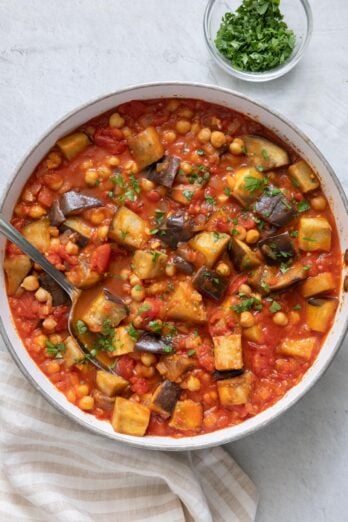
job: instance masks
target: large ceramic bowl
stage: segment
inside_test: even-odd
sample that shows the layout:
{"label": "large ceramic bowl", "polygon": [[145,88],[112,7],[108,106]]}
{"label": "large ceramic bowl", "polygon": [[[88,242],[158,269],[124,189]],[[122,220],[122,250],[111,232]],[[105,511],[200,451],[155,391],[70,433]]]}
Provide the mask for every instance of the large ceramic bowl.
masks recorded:
{"label": "large ceramic bowl", "polygon": [[[6,217],[10,218],[17,199],[26,181],[38,163],[59,138],[68,133],[86,121],[120,104],[136,99],[149,99],[167,97],[180,97],[195,98],[222,105],[246,114],[271,129],[282,139],[297,150],[319,174],[324,191],[330,202],[338,227],[342,252],[348,247],[348,233],[347,204],[344,192],[331,168],[322,155],[306,136],[284,118],[271,110],[235,92],[213,86],[178,82],[169,82],[134,86],[108,95],[80,107],[68,115],[46,132],[27,155],[10,178],[2,199],[1,210]],[[53,406],[89,430],[112,439],[143,448],[165,450],[190,450],[223,444],[244,437],[271,422],[296,402],[308,391],[324,372],[334,357],[343,339],[347,328],[348,316],[348,294],[340,294],[340,304],[334,324],[316,360],[300,382],[272,407],[238,425],[194,437],[185,437],[178,439],[167,437],[149,436],[142,438],[115,433],[110,423],[99,420],[93,416],[85,413],[69,402],[44,375],[29,356],[18,335],[13,323],[6,295],[3,270],[0,270],[0,284],[1,328],[5,342],[15,361],[23,373]],[[2,265],[5,241],[0,237],[0,262]]]}

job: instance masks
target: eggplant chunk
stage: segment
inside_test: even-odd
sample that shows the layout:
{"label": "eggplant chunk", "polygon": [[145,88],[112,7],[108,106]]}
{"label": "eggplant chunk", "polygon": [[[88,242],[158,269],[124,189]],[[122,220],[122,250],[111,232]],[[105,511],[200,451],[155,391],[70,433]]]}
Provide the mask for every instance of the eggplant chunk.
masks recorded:
{"label": "eggplant chunk", "polygon": [[109,321],[110,326],[115,327],[127,316],[127,308],[121,299],[104,289],[102,289],[90,304],[88,309],[81,318],[87,325],[90,331],[95,332],[100,332],[102,329],[105,321]]}
{"label": "eggplant chunk", "polygon": [[181,382],[183,376],[187,371],[193,369],[194,365],[193,361],[189,358],[182,355],[177,355],[175,354],[163,357],[162,357],[160,362],[158,363],[156,367],[159,373],[167,379],[173,382]]}
{"label": "eggplant chunk", "polygon": [[152,396],[150,405],[150,409],[165,418],[167,418],[172,415],[176,404],[179,398],[181,393],[181,389],[178,384],[168,380],[166,380],[158,386]]}
{"label": "eggplant chunk", "polygon": [[103,202],[95,197],[92,197],[76,191],[68,191],[61,196],[59,200],[59,205],[61,210],[65,216],[76,214],[88,209],[99,207],[103,206]]}
{"label": "eggplant chunk", "polygon": [[203,421],[203,408],[201,404],[189,399],[181,401],[177,401],[172,418],[169,423],[169,426],[172,428],[183,431],[197,431],[201,428]]}
{"label": "eggplant chunk", "polygon": [[303,297],[310,297],[332,291],[336,288],[336,283],[333,276],[331,272],[323,272],[314,277],[310,277],[302,284],[301,289],[301,293]]}
{"label": "eggplant chunk", "polygon": [[316,344],[316,337],[308,337],[310,338],[292,339],[285,339],[278,348],[277,352],[284,355],[298,358],[306,360],[310,360],[314,348]]}
{"label": "eggplant chunk", "polygon": [[168,258],[166,254],[156,250],[136,250],[132,261],[134,273],[142,280],[147,279],[152,279],[160,277],[164,274]]}
{"label": "eggplant chunk", "polygon": [[253,376],[250,372],[246,372],[239,376],[231,379],[217,380],[217,389],[221,405],[227,407],[232,407],[238,405],[245,404],[248,400],[251,393]]}
{"label": "eggplant chunk", "polygon": [[202,296],[193,287],[189,281],[179,281],[176,285],[167,303],[167,308],[166,315],[168,319],[182,321],[186,321],[194,323],[203,323],[207,321],[207,312],[202,301]]}
{"label": "eggplant chunk", "polygon": [[193,285],[199,292],[205,296],[218,301],[222,299],[227,289],[228,283],[228,279],[220,275],[216,272],[211,270],[205,266],[202,266],[199,270],[194,277],[192,281]]}
{"label": "eggplant chunk", "polygon": [[63,357],[65,362],[65,365],[69,368],[77,364],[85,358],[85,354],[75,338],[69,335],[64,341],[65,349]]}
{"label": "eggplant chunk", "polygon": [[296,255],[296,253],[293,242],[291,240],[288,232],[284,232],[284,233],[272,236],[270,236],[263,240],[259,241],[258,245],[262,253],[269,263],[274,264],[278,264],[286,262],[293,259]]}
{"label": "eggplant chunk", "polygon": [[49,211],[48,216],[51,225],[54,226],[60,226],[65,220],[65,216],[60,206],[59,200],[55,200],[52,205]]}
{"label": "eggplant chunk", "polygon": [[57,145],[67,159],[70,160],[74,159],[78,154],[87,148],[90,143],[88,136],[82,132],[77,132],[65,137],[64,137],[57,141]]}
{"label": "eggplant chunk", "polygon": [[145,174],[146,177],[155,183],[162,185],[168,188],[172,187],[180,166],[180,158],[173,156],[169,155],[165,155],[161,161],[153,165],[151,165]]}
{"label": "eggplant chunk", "polygon": [[178,269],[177,270],[185,274],[190,275],[194,272],[194,266],[190,263],[180,256],[175,256],[172,261],[174,266]]}
{"label": "eggplant chunk", "polygon": [[262,262],[258,255],[254,252],[251,249],[247,244],[242,241],[235,238],[232,238],[230,242],[230,248],[229,253],[232,260],[236,268],[241,271],[248,270],[252,269],[260,265]]}
{"label": "eggplant chunk", "polygon": [[136,339],[130,334],[129,327],[124,326],[120,326],[115,329],[115,334],[112,342],[114,350],[111,354],[113,356],[118,356],[133,352],[134,351]]}
{"label": "eggplant chunk", "polygon": [[39,276],[40,286],[49,292],[52,296],[52,302],[53,306],[58,306],[70,303],[67,295],[61,287],[56,283],[52,277],[45,273],[41,273]]}
{"label": "eggplant chunk", "polygon": [[164,149],[161,143],[159,135],[154,127],[150,126],[135,136],[128,137],[128,144],[132,154],[138,166],[139,170],[143,170],[146,167],[158,161],[163,157]]}
{"label": "eggplant chunk", "polygon": [[248,279],[248,283],[263,294],[268,294],[271,292],[280,291],[304,280],[308,277],[308,271],[300,263],[296,263],[283,273],[275,267],[265,266],[261,267],[253,272]]}
{"label": "eggplant chunk", "polygon": [[103,370],[98,370],[96,376],[96,384],[100,391],[109,397],[112,397],[121,393],[128,385],[128,381],[120,376]]}
{"label": "eggplant chunk", "polygon": [[177,211],[169,216],[166,221],[166,228],[162,229],[157,233],[157,237],[170,248],[175,249],[179,242],[185,242],[192,238],[193,234],[192,223],[189,219],[185,211]]}
{"label": "eggplant chunk", "polygon": [[50,235],[49,230],[50,224],[48,218],[43,218],[37,221],[34,221],[24,226],[23,231],[23,236],[35,247],[42,253],[46,253],[50,245]]}
{"label": "eggplant chunk", "polygon": [[226,248],[230,239],[229,235],[225,233],[209,232],[201,232],[193,237],[190,241],[189,245],[196,251],[200,252],[204,257],[205,261],[205,265],[209,268],[211,268],[222,254]]}
{"label": "eggplant chunk", "polygon": [[193,196],[201,189],[195,184],[176,184],[174,188],[170,192],[170,197],[175,201],[183,205],[190,206]]}
{"label": "eggplant chunk", "polygon": [[294,218],[295,212],[290,202],[280,190],[272,186],[268,186],[267,188],[261,196],[256,202],[254,206],[254,211],[263,219],[268,223],[275,226],[280,227],[285,225]]}
{"label": "eggplant chunk", "polygon": [[98,389],[94,389],[92,393],[93,399],[94,397],[95,405],[96,407],[108,412],[111,412],[114,408],[115,401],[115,397],[110,397],[104,394],[99,390]]}
{"label": "eggplant chunk", "polygon": [[241,369],[228,370],[222,371],[217,370],[212,373],[213,379],[216,381],[220,380],[229,379],[242,375],[245,371],[242,367]]}
{"label": "eggplant chunk", "polygon": [[309,327],[314,331],[322,333],[326,333],[334,317],[337,307],[338,303],[336,299],[332,298],[309,298],[306,304],[306,320]]}
{"label": "eggplant chunk", "polygon": [[289,164],[289,157],[287,153],[284,149],[267,139],[260,136],[246,135],[240,137],[243,140],[248,158],[248,162],[255,166],[262,167],[265,171],[284,166]]}
{"label": "eggplant chunk", "polygon": [[144,436],[150,420],[150,409],[143,405],[133,401],[120,397],[116,397],[113,414],[111,422],[114,430],[119,433],[136,436]]}
{"label": "eggplant chunk", "polygon": [[67,231],[71,231],[75,236],[76,240],[76,244],[83,248],[87,245],[91,237],[93,232],[93,228],[89,225],[82,219],[79,217],[70,217],[64,221],[64,222],[60,227],[60,231],[64,232]]}
{"label": "eggplant chunk", "polygon": [[299,187],[302,192],[305,193],[309,192],[319,187],[320,184],[316,176],[310,166],[304,161],[300,160],[289,167],[288,171],[290,175],[293,179],[295,184]]}
{"label": "eggplant chunk", "polygon": [[13,295],[17,290],[24,279],[28,274],[32,267],[32,262],[29,257],[24,254],[20,254],[18,255],[5,258],[3,265],[6,274],[7,284],[7,290],[9,295]]}
{"label": "eggplant chunk", "polygon": [[252,326],[247,328],[243,328],[242,331],[242,336],[249,341],[251,341],[257,344],[262,344],[264,341],[264,336],[261,325],[260,324],[256,324]]}
{"label": "eggplant chunk", "polygon": [[146,352],[157,354],[169,354],[172,350],[171,341],[167,340],[160,336],[153,334],[148,333],[144,333],[136,342],[134,347],[135,351]]}
{"label": "eggplant chunk", "polygon": [[218,370],[240,370],[243,366],[241,334],[232,334],[213,337],[214,351],[214,358],[215,368]]}
{"label": "eggplant chunk", "polygon": [[299,248],[304,251],[309,252],[321,250],[326,251],[330,251],[331,247],[331,237],[332,231],[331,226],[327,219],[323,217],[302,217],[300,220],[298,241],[299,239]]}
{"label": "eggplant chunk", "polygon": [[235,172],[234,179],[235,183],[232,192],[235,199],[244,206],[248,206],[255,201],[263,192],[266,182],[265,176],[253,167],[242,167]]}
{"label": "eggplant chunk", "polygon": [[141,248],[147,240],[149,236],[147,232],[147,223],[139,216],[137,214],[126,207],[120,207],[113,218],[109,232],[109,237],[118,243],[124,245],[135,248]]}

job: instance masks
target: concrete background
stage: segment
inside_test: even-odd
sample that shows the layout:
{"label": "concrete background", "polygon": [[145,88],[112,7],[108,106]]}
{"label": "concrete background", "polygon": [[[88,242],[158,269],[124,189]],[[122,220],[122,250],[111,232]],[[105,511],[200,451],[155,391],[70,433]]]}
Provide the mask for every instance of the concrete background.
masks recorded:
{"label": "concrete background", "polygon": [[[0,0],[0,191],[20,158],[47,128],[67,112],[88,100],[127,85],[141,82],[167,80],[190,80],[216,84],[238,90],[272,106],[296,123],[319,147],[335,169],[344,186],[348,190],[348,3],[343,0],[317,0],[312,2],[314,17],[314,32],[310,46],[300,64],[287,76],[269,83],[258,85],[231,79],[212,62],[203,40],[202,21],[206,0],[131,0]],[[229,451],[255,482],[260,492],[260,501],[257,522],[272,522],[280,520],[287,522],[342,522],[348,519],[348,345],[346,341],[331,367],[320,381],[303,400],[273,424],[252,436],[228,446]]]}

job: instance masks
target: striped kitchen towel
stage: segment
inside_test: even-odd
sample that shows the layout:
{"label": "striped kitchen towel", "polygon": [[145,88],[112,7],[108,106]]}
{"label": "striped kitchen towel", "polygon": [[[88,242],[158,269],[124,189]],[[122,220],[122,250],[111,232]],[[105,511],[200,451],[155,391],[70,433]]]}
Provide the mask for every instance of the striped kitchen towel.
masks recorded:
{"label": "striped kitchen towel", "polygon": [[59,413],[45,401],[23,377],[7,353],[0,351],[0,520],[49,522],[54,521],[84,522],[97,521],[129,522],[138,521],[158,522],[213,521],[254,521],[257,504],[257,494],[254,484],[222,447],[192,452],[169,453],[135,449],[90,433]]}

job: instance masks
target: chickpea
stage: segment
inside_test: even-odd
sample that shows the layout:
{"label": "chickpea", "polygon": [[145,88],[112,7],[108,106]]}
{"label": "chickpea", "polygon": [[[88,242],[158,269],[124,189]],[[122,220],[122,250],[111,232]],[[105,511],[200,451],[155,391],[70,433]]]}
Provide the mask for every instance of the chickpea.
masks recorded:
{"label": "chickpea", "polygon": [[89,386],[86,384],[81,384],[75,387],[77,388],[75,390],[77,397],[81,398],[88,395],[89,391]]}
{"label": "chickpea", "polygon": [[156,356],[154,354],[150,353],[142,353],[140,358],[142,363],[147,367],[149,367],[155,364],[157,360]]}
{"label": "chickpea", "polygon": [[145,297],[145,290],[143,286],[138,284],[134,286],[133,286],[131,290],[131,296],[134,301],[138,302],[142,301]]}
{"label": "chickpea", "polygon": [[139,277],[134,274],[132,274],[129,278],[129,279],[131,286],[134,286],[140,284],[141,282],[139,278]]}
{"label": "chickpea", "polygon": [[54,331],[58,323],[52,318],[50,317],[44,320],[42,324],[43,328],[47,331],[50,332]]}
{"label": "chickpea", "polygon": [[243,312],[242,312],[240,316],[240,325],[244,328],[248,328],[254,326],[255,322],[254,318],[251,312],[247,311]]}
{"label": "chickpea", "polygon": [[221,148],[226,142],[226,138],[223,132],[219,131],[213,131],[210,138],[210,141],[214,148]]}
{"label": "chickpea", "polygon": [[226,178],[227,183],[229,188],[233,191],[233,190],[235,186],[235,178],[233,176],[229,175],[227,175]]}
{"label": "chickpea", "polygon": [[168,102],[167,109],[169,112],[173,112],[176,111],[179,106],[179,101],[175,99],[172,99]]}
{"label": "chickpea", "polygon": [[243,227],[239,225],[236,225],[233,229],[237,231],[236,238],[242,241],[244,241],[246,237],[246,229]]}
{"label": "chickpea", "polygon": [[109,226],[107,225],[103,225],[98,227],[97,232],[98,239],[103,240],[104,240],[107,238],[109,230]]}
{"label": "chickpea", "polygon": [[178,120],[176,124],[176,129],[180,134],[184,134],[188,133],[191,128],[191,125],[188,121],[184,120]]}
{"label": "chickpea", "polygon": [[59,234],[59,230],[58,228],[54,226],[50,226],[49,229],[49,233],[51,237],[59,237],[60,233]]}
{"label": "chickpea", "polygon": [[21,285],[21,287],[28,291],[36,291],[39,287],[39,282],[37,277],[33,275],[25,277]]}
{"label": "chickpea", "polygon": [[96,170],[94,169],[87,169],[84,179],[86,184],[89,186],[95,186],[98,180],[98,174]]}
{"label": "chickpea", "polygon": [[291,311],[289,314],[289,319],[291,324],[297,324],[300,320],[300,315],[299,313],[295,311]]}
{"label": "chickpea", "polygon": [[65,245],[65,249],[68,254],[73,255],[77,255],[79,251],[79,249],[77,245],[71,241],[67,241],[69,242]]}
{"label": "chickpea", "polygon": [[23,201],[22,203],[17,204],[14,210],[15,215],[19,217],[23,217],[26,216],[26,212]]}
{"label": "chickpea", "polygon": [[316,196],[318,197],[313,197],[310,201],[311,206],[313,210],[320,211],[324,210],[326,208],[327,202],[326,204],[326,199],[322,196]]}
{"label": "chickpea", "polygon": [[130,128],[128,127],[124,127],[122,130],[125,138],[127,138],[131,136],[132,134],[132,132]]}
{"label": "chickpea", "polygon": [[240,291],[238,292],[246,295],[251,295],[252,291],[252,290],[249,285],[245,284],[241,284],[238,290]]}
{"label": "chickpea", "polygon": [[125,119],[118,113],[116,112],[111,115],[109,119],[109,125],[112,127],[117,128],[121,128],[123,127],[125,123]]}
{"label": "chickpea", "polygon": [[248,244],[252,244],[256,243],[259,239],[260,238],[260,234],[258,230],[254,229],[251,229],[247,231],[246,236],[246,241]]}
{"label": "chickpea", "polygon": [[50,177],[49,180],[46,180],[46,184],[50,187],[49,188],[55,191],[58,191],[62,186],[64,182],[64,181],[63,177],[56,173],[55,175]]}
{"label": "chickpea", "polygon": [[58,362],[56,361],[51,361],[47,364],[46,369],[48,374],[53,374],[59,372],[60,368],[60,366]]}
{"label": "chickpea", "polygon": [[83,410],[92,410],[94,406],[94,398],[91,396],[84,396],[86,397],[82,397],[79,402],[79,407]]}
{"label": "chickpea", "polygon": [[185,174],[191,174],[193,168],[191,163],[187,161],[182,161],[180,164],[180,168],[182,169]]}
{"label": "chickpea", "polygon": [[30,209],[28,213],[30,217],[34,219],[38,219],[42,217],[47,214],[47,211],[42,206],[38,204],[34,204]]}
{"label": "chickpea", "polygon": [[103,166],[98,167],[97,171],[99,175],[102,179],[107,179],[111,176],[112,172],[110,168],[106,165],[101,165]]}
{"label": "chickpea", "polygon": [[169,144],[174,142],[176,139],[176,133],[172,130],[165,130],[162,135],[163,138],[165,142]]}
{"label": "chickpea", "polygon": [[193,134],[197,134],[200,130],[201,128],[199,124],[200,123],[194,122],[191,127],[191,131]]}
{"label": "chickpea", "polygon": [[49,340],[54,344],[58,344],[62,342],[63,342],[63,337],[61,335],[57,334],[52,334],[49,336]]}
{"label": "chickpea", "polygon": [[75,392],[71,389],[70,389],[66,392],[66,396],[69,401],[73,403],[76,401],[76,396]]}
{"label": "chickpea", "polygon": [[230,271],[230,267],[227,263],[223,262],[221,262],[217,265],[216,270],[216,271],[219,275],[223,276],[227,276],[230,275],[231,269]]}
{"label": "chickpea", "polygon": [[120,163],[120,161],[118,157],[114,156],[110,156],[107,158],[107,162],[109,166],[117,167]]}
{"label": "chickpea", "polygon": [[179,116],[183,118],[190,119],[192,118],[194,113],[191,109],[187,108],[183,108],[178,111]]}
{"label": "chickpea", "polygon": [[51,152],[48,156],[46,160],[46,165],[48,169],[54,169],[58,167],[61,164],[62,160],[58,153],[54,152]]}
{"label": "chickpea", "polygon": [[130,273],[130,269],[126,268],[125,268],[121,270],[120,275],[121,279],[125,281],[127,281],[129,277],[131,272]]}
{"label": "chickpea", "polygon": [[149,180],[146,178],[141,178],[140,181],[140,185],[142,189],[146,192],[149,192],[155,188],[155,183],[150,180]]}
{"label": "chickpea", "polygon": [[139,171],[137,163],[133,160],[129,160],[125,163],[124,167],[125,171],[129,173],[135,174]]}
{"label": "chickpea", "polygon": [[93,167],[93,161],[90,159],[83,161],[80,165],[80,169],[82,170],[86,170]]}
{"label": "chickpea", "polygon": [[33,193],[28,189],[25,189],[22,196],[22,200],[26,202],[26,203],[30,203],[34,202],[35,198]]}
{"label": "chickpea", "polygon": [[152,366],[147,367],[140,363],[137,363],[135,370],[136,375],[140,377],[150,378],[154,376],[155,372],[155,368]]}
{"label": "chickpea", "polygon": [[236,155],[241,155],[244,151],[244,143],[242,139],[240,138],[235,138],[232,142],[229,147],[231,154]]}
{"label": "chickpea", "polygon": [[282,312],[276,312],[273,317],[273,321],[276,325],[281,326],[285,326],[288,324],[288,320],[287,315]]}
{"label": "chickpea", "polygon": [[46,290],[41,287],[36,291],[35,296],[36,300],[42,303],[43,303],[53,299],[50,293]]}
{"label": "chickpea", "polygon": [[211,135],[212,134],[210,129],[206,127],[206,128],[201,129],[198,134],[198,140],[202,143],[207,143],[210,141]]}
{"label": "chickpea", "polygon": [[187,389],[192,392],[197,391],[200,389],[201,385],[200,380],[196,377],[192,375],[191,374],[187,380]]}
{"label": "chickpea", "polygon": [[89,218],[90,222],[94,225],[100,225],[104,220],[106,216],[105,215],[105,210],[101,208],[97,208],[97,209],[90,210],[89,214]]}
{"label": "chickpea", "polygon": [[54,238],[50,240],[50,246],[53,247],[58,247],[62,244],[61,243],[59,238]]}
{"label": "chickpea", "polygon": [[171,264],[168,264],[165,269],[166,274],[168,277],[172,277],[174,276],[176,272],[176,268],[175,265]]}
{"label": "chickpea", "polygon": [[133,320],[133,324],[135,328],[140,328],[142,325],[143,324],[143,320],[141,316],[135,316]]}
{"label": "chickpea", "polygon": [[47,336],[43,334],[38,334],[34,339],[34,343],[38,346],[42,348],[44,348],[46,345],[47,340],[48,340]]}

